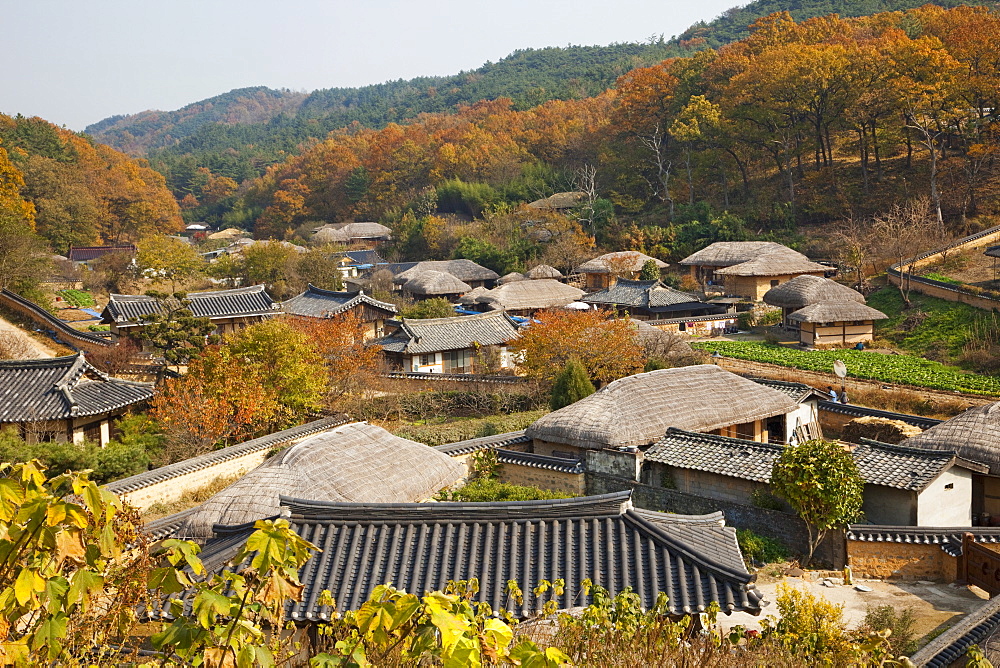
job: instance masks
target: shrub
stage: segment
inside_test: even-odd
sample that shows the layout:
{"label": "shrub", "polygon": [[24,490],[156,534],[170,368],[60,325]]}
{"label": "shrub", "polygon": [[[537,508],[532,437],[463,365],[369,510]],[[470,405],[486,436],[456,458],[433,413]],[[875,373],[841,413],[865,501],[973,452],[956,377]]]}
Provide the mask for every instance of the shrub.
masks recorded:
{"label": "shrub", "polygon": [[566,364],[563,370],[555,377],[550,404],[554,411],[574,403],[592,394],[596,391],[583,366],[578,359],[572,358]]}
{"label": "shrub", "polygon": [[764,489],[758,488],[752,491],[750,495],[751,503],[756,507],[769,510],[781,511],[786,509],[786,505],[780,499]]}
{"label": "shrub", "polygon": [[890,605],[873,606],[869,605],[860,629],[868,633],[877,633],[887,629],[891,631],[888,641],[892,656],[902,656],[912,654],[916,649],[915,635],[913,629],[916,621],[913,609],[908,607],[898,611],[894,606]]}
{"label": "shrub", "polygon": [[736,529],[737,540],[745,561],[749,564],[754,562],[765,563],[782,562],[787,561],[790,555],[788,549],[778,541],[758,534],[748,529]]}
{"label": "shrub", "polygon": [[499,482],[495,478],[478,478],[459,489],[446,494],[444,500],[471,502],[488,502],[542,500],[570,498],[574,496],[568,493],[542,489],[537,487],[516,485],[511,483]]}

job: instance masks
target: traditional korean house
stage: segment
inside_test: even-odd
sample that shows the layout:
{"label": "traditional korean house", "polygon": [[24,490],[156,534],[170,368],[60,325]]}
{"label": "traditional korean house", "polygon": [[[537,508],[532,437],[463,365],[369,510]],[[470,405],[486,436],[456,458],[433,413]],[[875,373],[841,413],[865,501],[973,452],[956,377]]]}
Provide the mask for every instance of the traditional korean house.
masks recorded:
{"label": "traditional korean house", "polygon": [[279,496],[356,504],[420,502],[431,498],[442,489],[458,484],[466,475],[466,468],[462,463],[421,443],[397,437],[382,428],[356,421],[310,437],[273,456],[261,465],[207,500],[193,513],[187,516],[175,533],[180,537],[202,539],[211,538],[213,525],[250,523],[277,515],[280,509]]}
{"label": "traditional korean house", "polygon": [[560,280],[564,278],[563,274],[557,269],[549,265],[544,264],[540,264],[524,273],[525,277],[531,280],[548,279]]}
{"label": "traditional korean house", "polygon": [[[598,496],[552,500],[485,503],[353,503],[305,500],[283,496],[281,514],[289,519],[293,531],[308,538],[321,549],[299,572],[303,596],[286,610],[288,619],[300,623],[323,623],[329,620],[329,610],[319,604],[321,591],[329,591],[338,611],[356,610],[385,582],[415,594],[443,589],[449,581],[477,579],[478,587],[471,599],[525,618],[536,616],[544,600],[554,600],[560,609],[590,604],[592,594],[581,585],[587,579],[613,596],[627,589],[635,593],[642,608],[651,608],[665,595],[669,613],[677,618],[706,611],[714,602],[724,614],[740,611],[758,615],[763,601],[744,565],[733,528],[726,527],[721,513],[693,516],[662,513],[634,508],[628,491]],[[211,569],[231,560],[254,527],[244,524],[216,528],[217,539],[207,542],[200,556]],[[562,593],[537,595],[532,591],[539,582],[563,578],[566,587]],[[525,595],[516,604],[510,597],[507,583],[517,581]]]}
{"label": "traditional korean house", "polygon": [[509,283],[528,280],[526,276],[518,272],[511,272],[500,277],[496,282],[496,285],[500,286]]}
{"label": "traditional korean house", "polygon": [[518,335],[517,323],[508,315],[500,310],[476,315],[431,319],[403,319],[387,322],[388,334],[373,343],[381,347],[390,365],[405,372],[444,373],[474,373],[478,367],[491,365],[501,368],[514,368],[514,362],[506,344]]}
{"label": "traditional korean house", "polygon": [[748,241],[744,242],[717,242],[681,260],[679,264],[690,267],[691,276],[704,285],[723,285],[726,294],[745,297],[754,301],[760,301],[768,290],[801,275],[812,275],[822,277],[834,271],[831,267],[813,262],[800,253],[775,242]]}
{"label": "traditional korean house", "polygon": [[282,312],[293,317],[323,319],[336,317],[348,313],[355,314],[366,326],[365,338],[376,338],[383,335],[385,322],[396,315],[398,311],[395,305],[377,300],[361,292],[356,293],[325,290],[309,284],[306,291],[282,303],[281,308]]}
{"label": "traditional korean house", "polygon": [[[225,290],[187,293],[187,298],[190,302],[189,309],[195,317],[208,318],[215,327],[215,334],[224,335],[280,314],[281,308],[266,291],[262,284],[248,287]],[[142,341],[142,331],[150,314],[160,312],[162,307],[156,299],[143,295],[129,295],[111,294],[107,305],[102,313],[102,322],[109,325],[113,340],[128,338],[137,341]]]}
{"label": "traditional korean house", "polygon": [[973,497],[972,506],[977,525],[1000,525],[1000,402],[970,408],[961,414],[932,427],[920,434],[904,440],[900,445],[928,450],[953,451],[964,459],[984,463],[989,467],[989,471],[973,476]]}
{"label": "traditional korean house", "polygon": [[391,229],[378,223],[372,222],[349,222],[323,225],[314,229],[312,239],[313,243],[330,243],[359,246],[373,249],[385,242],[391,240]]}
{"label": "traditional korean house", "polygon": [[861,293],[831,279],[813,275],[801,275],[768,290],[763,297],[764,304],[782,308],[783,326],[792,329],[798,329],[798,322],[789,320],[789,316],[794,312],[805,307],[824,302],[838,302],[853,301],[865,305],[865,298]]}
{"label": "traditional korean house", "polygon": [[[857,445],[847,445],[865,482],[863,508],[866,520],[871,524],[950,527],[971,526],[972,476],[985,470],[986,466],[960,458],[954,451],[933,451],[867,441]],[[673,427],[644,454],[641,477],[643,482],[717,500],[753,505],[753,494],[761,492],[768,493],[772,467],[786,446],[681,430]]]}
{"label": "traditional korean house", "polygon": [[582,302],[640,320],[654,320],[725,313],[725,307],[702,302],[694,295],[674,289],[663,284],[658,280],[646,281],[619,279],[615,284],[608,288],[588,294],[581,298]]}
{"label": "traditional korean house", "polygon": [[837,347],[852,347],[858,344],[872,341],[874,334],[874,321],[888,318],[880,311],[855,301],[842,301],[840,302],[820,302],[795,311],[788,316],[788,320],[798,326],[801,344],[812,347],[822,348]]}
{"label": "traditional korean house", "polygon": [[786,432],[787,436],[786,443],[794,443],[823,437],[820,425],[819,402],[828,400],[829,396],[808,385],[801,383],[753,377],[747,379],[785,394],[797,404],[798,408],[795,412],[786,414],[785,418],[788,428]]}
{"label": "traditional korean house", "polygon": [[696,365],[646,372],[614,381],[588,397],[544,416],[527,428],[526,433],[532,440],[532,451],[539,454],[576,457],[583,451],[611,448],[641,450],[657,442],[670,427],[701,433],[710,433],[764,442],[773,441],[788,442],[797,422],[787,416],[797,414],[799,407],[787,394],[736,375],[713,365]]}
{"label": "traditional korean house", "polygon": [[455,260],[414,262],[410,263],[390,263],[383,267],[393,274],[393,282],[397,285],[402,285],[415,275],[428,270],[433,271],[447,273],[472,287],[492,287],[499,277],[498,273],[467,259],[457,259]]}
{"label": "traditional korean house", "polygon": [[120,253],[128,255],[131,258],[135,256],[137,252],[137,247],[133,244],[114,244],[116,245],[79,247],[70,247],[67,257],[69,261],[77,267],[85,266],[90,268],[92,262],[110,254]]}
{"label": "traditional korean house", "polygon": [[88,363],[82,353],[46,359],[0,361],[0,429],[12,426],[29,442],[81,442],[85,440],[104,445],[111,439],[114,422],[127,411],[143,409],[153,395],[153,385],[109,377]]}
{"label": "traditional korean house", "polygon": [[404,295],[416,300],[435,298],[444,298],[455,302],[464,294],[470,291],[473,287],[449,273],[430,270],[426,270],[410,275],[409,279],[402,285],[401,289]]}
{"label": "traditional korean house", "polygon": [[511,314],[528,317],[537,311],[548,308],[561,308],[581,298],[584,294],[584,290],[550,279],[540,279],[538,280],[526,280],[508,283],[480,293],[474,298],[476,306],[485,310],[503,310]]}
{"label": "traditional korean house", "polygon": [[586,278],[585,288],[588,292],[608,288],[618,279],[622,278],[631,279],[637,279],[646,262],[652,260],[659,269],[668,268],[668,264],[657,259],[636,251],[619,251],[605,254],[588,261],[576,268],[577,273],[585,274]]}

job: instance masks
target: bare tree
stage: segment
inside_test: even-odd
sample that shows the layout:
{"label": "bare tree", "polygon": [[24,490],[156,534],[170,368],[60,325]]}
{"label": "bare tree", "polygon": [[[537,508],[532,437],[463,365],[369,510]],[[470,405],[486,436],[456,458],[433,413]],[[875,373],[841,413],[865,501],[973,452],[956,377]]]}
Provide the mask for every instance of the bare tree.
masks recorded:
{"label": "bare tree", "polygon": [[669,219],[672,220],[674,212],[674,201],[670,193],[669,184],[672,168],[672,162],[667,155],[668,134],[662,130],[658,122],[651,133],[647,135],[640,135],[639,139],[643,146],[649,150],[652,155],[648,158],[648,162],[656,169],[656,177],[655,182],[647,178],[647,182],[652,190],[654,196],[659,198],[663,202],[669,204]]}
{"label": "bare tree", "polygon": [[595,206],[597,199],[596,180],[597,168],[590,164],[585,164],[574,173],[573,186],[578,191],[584,193],[585,199],[579,213],[577,220],[584,228],[593,232],[595,220]]}
{"label": "bare tree", "polygon": [[936,219],[930,213],[930,204],[926,198],[920,198],[904,204],[894,204],[886,213],[873,219],[873,234],[878,246],[880,256],[890,260],[899,267],[900,275],[899,289],[907,308],[910,306],[910,281],[920,253],[943,241]]}
{"label": "bare tree", "polygon": [[34,358],[38,355],[36,348],[27,337],[19,332],[13,331],[0,331],[0,359],[5,360],[22,360]]}
{"label": "bare tree", "polygon": [[879,243],[870,220],[858,217],[852,214],[838,225],[834,238],[837,255],[840,262],[854,269],[856,277],[855,285],[860,292],[866,292],[868,287],[866,268],[870,268],[873,274],[878,272],[877,260]]}

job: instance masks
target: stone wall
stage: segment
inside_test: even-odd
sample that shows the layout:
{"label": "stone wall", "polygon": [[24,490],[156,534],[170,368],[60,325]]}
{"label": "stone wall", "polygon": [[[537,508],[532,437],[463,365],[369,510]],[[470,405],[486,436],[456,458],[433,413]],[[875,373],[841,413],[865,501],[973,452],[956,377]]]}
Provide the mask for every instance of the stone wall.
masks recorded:
{"label": "stone wall", "polygon": [[240,457],[222,461],[214,465],[188,472],[121,495],[122,499],[141,511],[145,510],[157,502],[168,504],[177,500],[188,492],[200,489],[220,479],[230,478],[243,475],[262,464],[269,451],[252,452]]}
{"label": "stone wall", "polygon": [[[586,476],[586,493],[590,495],[608,493],[632,489],[632,503],[637,507],[659,511],[696,515],[722,511],[728,526],[749,530],[783,543],[794,553],[805,554],[808,549],[808,533],[805,523],[794,515],[735,503],[707,498],[643,484],[636,481],[587,470]],[[843,532],[832,532],[819,547],[815,556],[815,563],[840,569],[846,562]]]}
{"label": "stone wall", "polygon": [[958,558],[950,556],[943,551],[939,545],[930,545],[905,543],[859,541],[846,540],[848,562],[855,577],[879,579],[928,580],[947,582],[954,582],[957,578]]}
{"label": "stone wall", "polygon": [[585,475],[581,473],[571,473],[505,462],[501,464],[500,481],[513,484],[531,486],[549,490],[564,492],[579,496],[586,495]]}

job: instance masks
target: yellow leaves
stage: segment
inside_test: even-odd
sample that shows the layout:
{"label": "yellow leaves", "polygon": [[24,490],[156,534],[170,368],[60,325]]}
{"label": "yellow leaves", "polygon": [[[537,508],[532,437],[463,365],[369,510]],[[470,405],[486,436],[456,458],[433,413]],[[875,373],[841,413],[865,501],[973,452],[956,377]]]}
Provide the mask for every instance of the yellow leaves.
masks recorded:
{"label": "yellow leaves", "polygon": [[38,595],[45,590],[45,579],[40,576],[36,570],[29,568],[22,568],[14,582],[13,589],[15,599],[19,605],[24,606],[30,601],[37,603]]}

